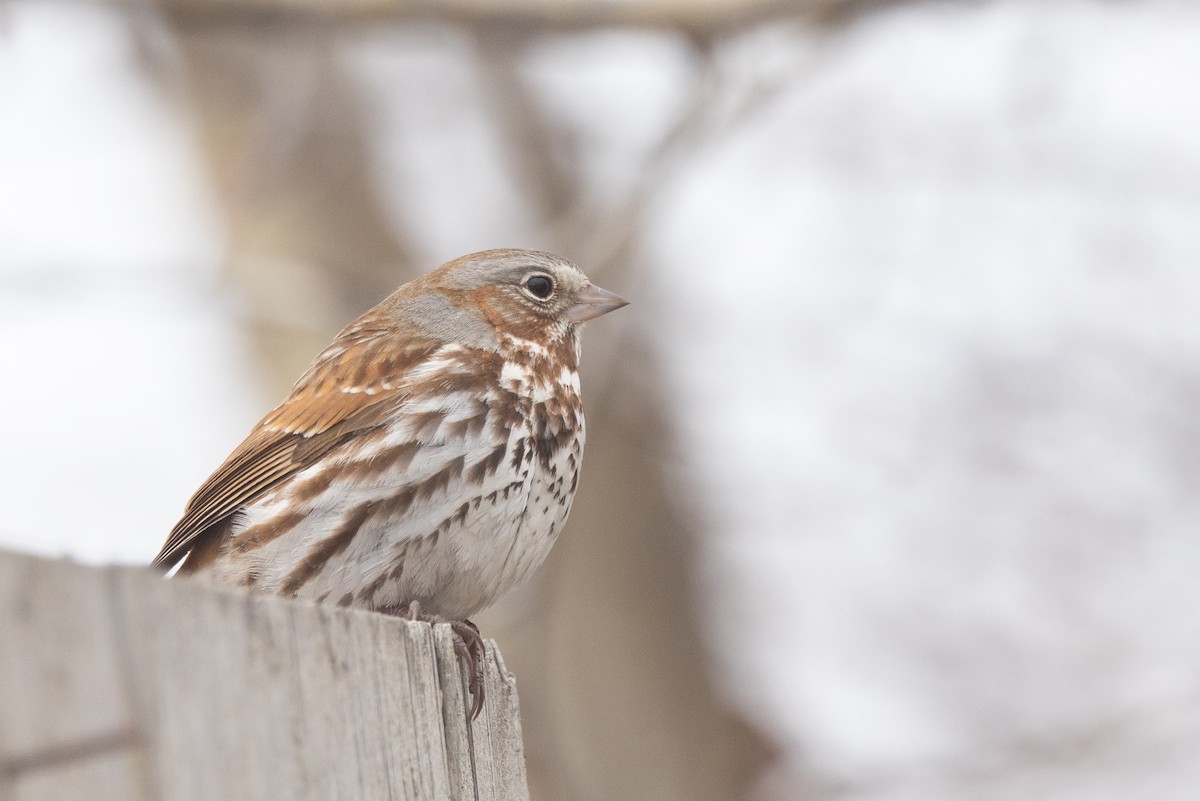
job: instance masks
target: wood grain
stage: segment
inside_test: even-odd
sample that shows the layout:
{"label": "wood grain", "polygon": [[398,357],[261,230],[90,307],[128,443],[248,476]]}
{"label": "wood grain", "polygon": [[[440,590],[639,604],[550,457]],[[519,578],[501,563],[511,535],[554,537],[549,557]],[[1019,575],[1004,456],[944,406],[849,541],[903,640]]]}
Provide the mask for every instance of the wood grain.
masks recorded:
{"label": "wood grain", "polygon": [[515,685],[494,645],[488,642],[485,679],[488,701],[476,722],[467,722],[464,684],[448,626],[432,627],[375,614],[218,590],[137,568],[95,568],[0,551],[0,801],[143,799],[288,799],[292,801],[343,799],[529,799]]}

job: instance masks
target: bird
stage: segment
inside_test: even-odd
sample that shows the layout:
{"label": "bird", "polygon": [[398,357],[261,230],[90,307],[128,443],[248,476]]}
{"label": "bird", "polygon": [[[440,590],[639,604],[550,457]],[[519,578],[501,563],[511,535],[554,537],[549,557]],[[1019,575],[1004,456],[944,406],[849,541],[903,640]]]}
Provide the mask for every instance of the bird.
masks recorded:
{"label": "bird", "polygon": [[152,564],[160,570],[257,592],[375,611],[453,626],[456,649],[468,667],[473,719],[482,708],[482,639],[471,617],[526,580],[544,560],[566,522],[579,479],[586,434],[578,370],[582,324],[629,304],[625,298],[595,285],[571,261],[539,250],[499,249],[466,254],[401,287],[345,327],[299,379],[283,402],[267,414],[194,494]]}

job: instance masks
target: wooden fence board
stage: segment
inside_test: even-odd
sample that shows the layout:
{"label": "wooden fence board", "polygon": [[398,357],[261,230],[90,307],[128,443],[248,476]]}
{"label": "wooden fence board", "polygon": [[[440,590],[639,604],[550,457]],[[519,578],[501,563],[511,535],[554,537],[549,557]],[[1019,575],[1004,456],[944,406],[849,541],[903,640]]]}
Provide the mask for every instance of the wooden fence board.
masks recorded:
{"label": "wooden fence board", "polygon": [[485,677],[488,700],[477,721],[467,722],[465,687],[448,627],[413,623],[376,614],[212,589],[192,582],[166,581],[152,571],[133,568],[95,568],[0,551],[0,801],[142,799],[197,801],[212,799],[285,799],[295,801],[345,799],[484,799],[506,801],[528,799],[515,685],[493,644],[488,642]]}

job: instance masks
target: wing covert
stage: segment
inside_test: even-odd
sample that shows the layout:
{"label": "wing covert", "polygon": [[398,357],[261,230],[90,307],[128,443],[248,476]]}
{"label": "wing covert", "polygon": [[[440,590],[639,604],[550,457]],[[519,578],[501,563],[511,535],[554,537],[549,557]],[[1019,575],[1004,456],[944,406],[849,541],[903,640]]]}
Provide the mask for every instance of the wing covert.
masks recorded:
{"label": "wing covert", "polygon": [[383,424],[407,392],[407,376],[443,346],[428,340],[406,340],[403,347],[378,335],[347,344],[343,338],[321,354],[283,403],[263,418],[250,434],[189,500],[182,519],[175,525],[152,565],[167,570],[178,562],[209,532],[247,503],[293,475],[335,447]]}

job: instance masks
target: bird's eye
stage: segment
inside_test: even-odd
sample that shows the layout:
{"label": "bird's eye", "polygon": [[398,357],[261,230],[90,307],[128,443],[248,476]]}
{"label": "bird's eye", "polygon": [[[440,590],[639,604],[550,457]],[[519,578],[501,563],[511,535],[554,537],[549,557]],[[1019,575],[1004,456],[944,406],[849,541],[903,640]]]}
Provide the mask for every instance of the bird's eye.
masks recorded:
{"label": "bird's eye", "polygon": [[548,299],[553,292],[554,286],[552,279],[546,275],[536,274],[528,277],[525,281],[525,288],[535,297],[542,300]]}

